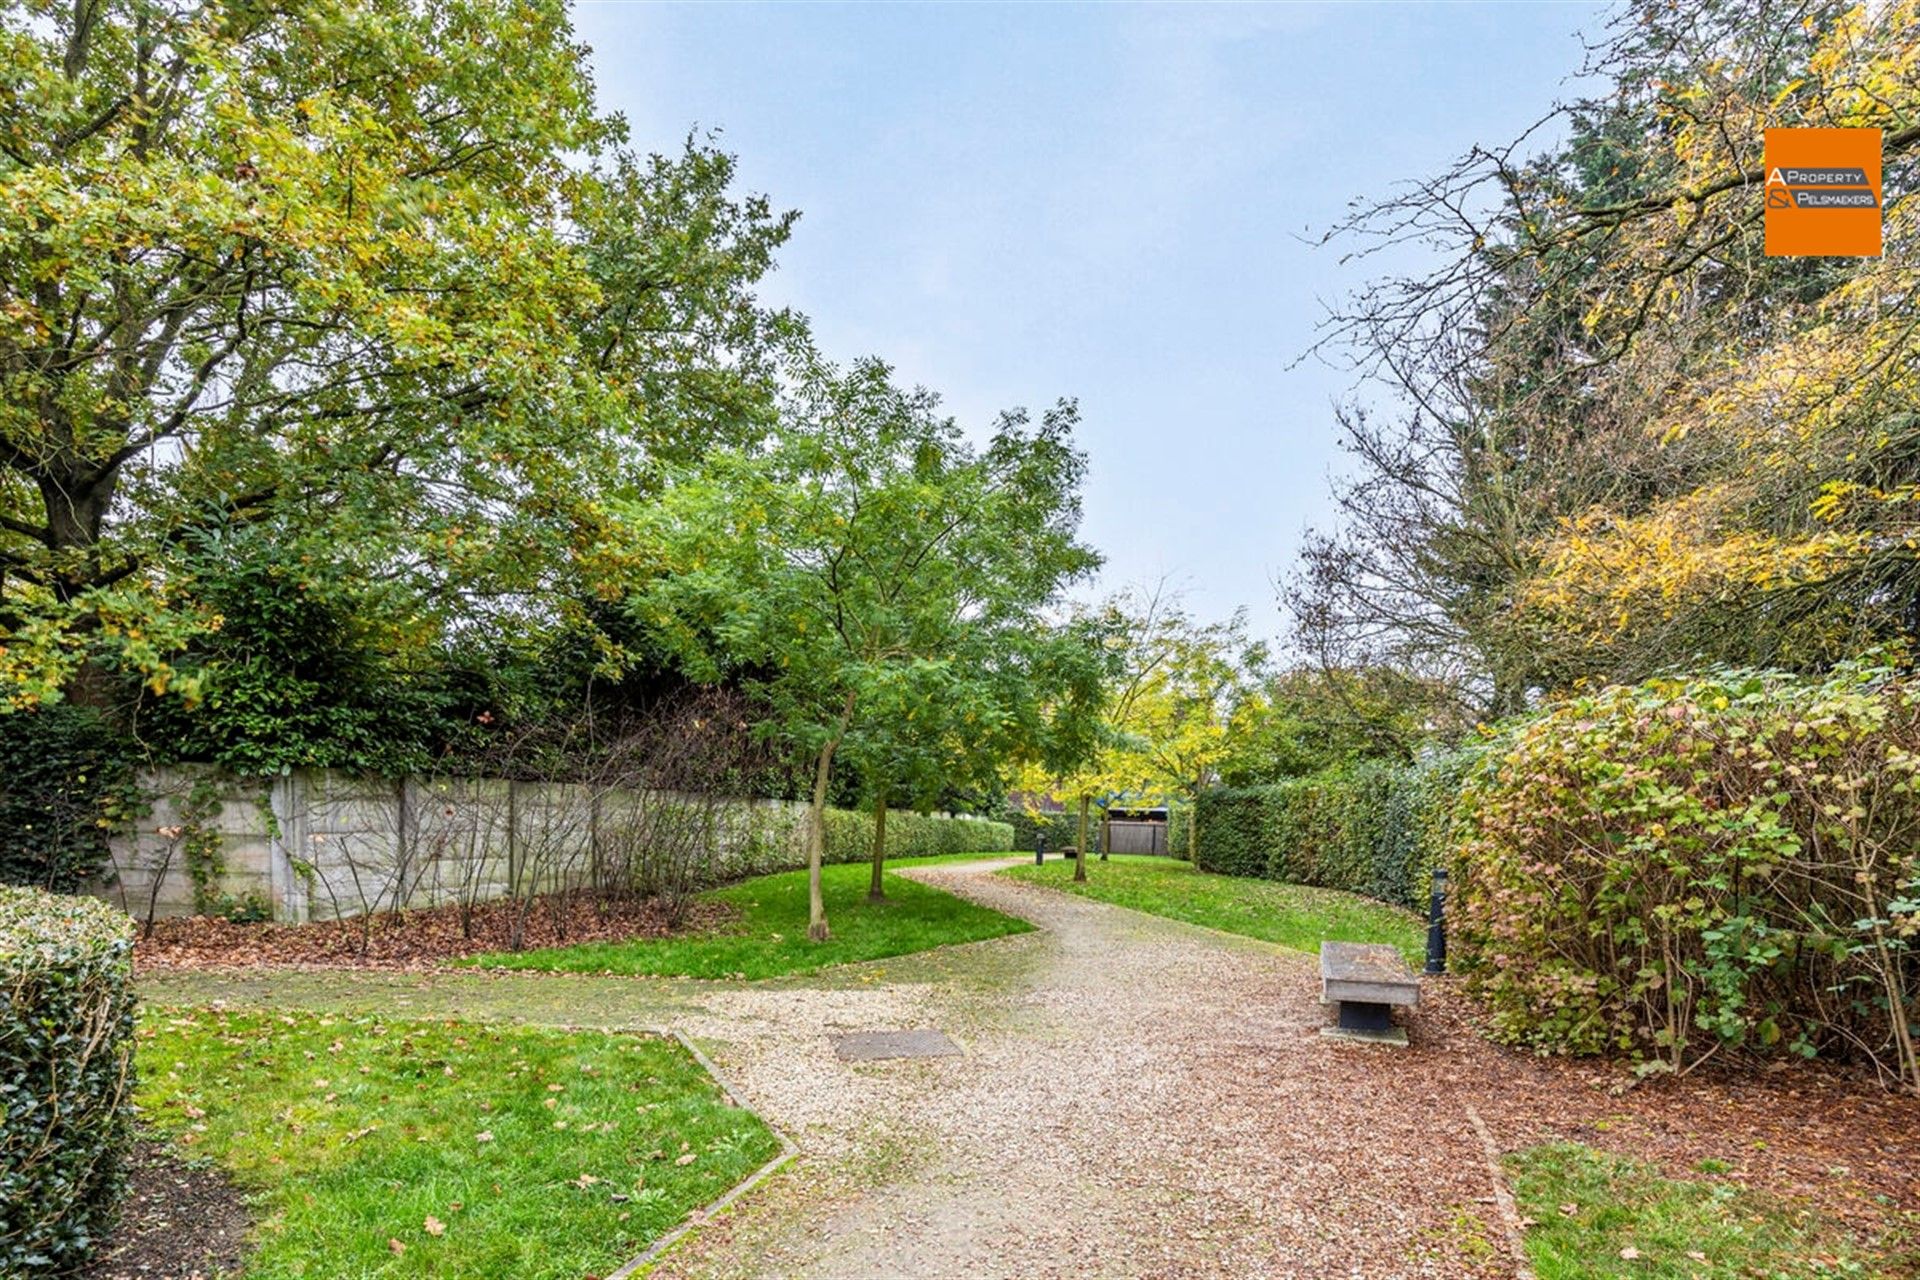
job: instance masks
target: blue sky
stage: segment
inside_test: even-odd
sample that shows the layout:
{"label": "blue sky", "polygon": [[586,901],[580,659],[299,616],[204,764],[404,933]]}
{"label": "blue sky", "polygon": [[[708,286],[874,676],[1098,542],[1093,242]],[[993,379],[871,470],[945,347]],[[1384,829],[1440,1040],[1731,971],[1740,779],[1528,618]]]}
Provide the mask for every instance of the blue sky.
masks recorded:
{"label": "blue sky", "polygon": [[1605,12],[1595,4],[1003,5],[655,4],[583,2],[575,13],[605,105],[627,115],[639,146],[671,150],[690,128],[715,129],[740,159],[744,184],[803,214],[765,296],[808,313],[823,348],[837,359],[876,354],[940,393],[965,425],[983,430],[999,408],[1078,397],[1091,461],[1085,534],[1108,557],[1102,588],[1171,577],[1203,617],[1247,605],[1257,633],[1283,631],[1272,584],[1292,563],[1303,529],[1329,520],[1328,479],[1342,466],[1331,406],[1353,390],[1350,375],[1316,363],[1288,366],[1312,344],[1328,300],[1358,285],[1368,272],[1309,242],[1355,199],[1440,167],[1473,143],[1506,141],[1574,91],[1583,31],[1596,33]]}

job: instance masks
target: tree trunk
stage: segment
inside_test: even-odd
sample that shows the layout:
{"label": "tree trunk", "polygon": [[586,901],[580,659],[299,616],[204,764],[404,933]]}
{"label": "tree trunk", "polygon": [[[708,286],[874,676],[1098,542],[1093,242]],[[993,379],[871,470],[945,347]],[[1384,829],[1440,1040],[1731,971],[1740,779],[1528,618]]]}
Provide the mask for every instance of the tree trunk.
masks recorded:
{"label": "tree trunk", "polygon": [[807,839],[809,904],[808,938],[813,942],[825,941],[831,936],[823,899],[821,872],[824,857],[825,829],[824,815],[833,757],[851,719],[855,703],[854,694],[848,693],[840,719],[828,738],[824,741],[818,754],[809,810]]}
{"label": "tree trunk", "polygon": [[875,805],[871,880],[868,898],[870,902],[881,902],[885,900],[883,884],[883,872],[886,848],[887,791],[883,786]]}
{"label": "tree trunk", "polygon": [[1198,806],[1197,793],[1190,803],[1189,820],[1189,847],[1187,860],[1197,867],[1198,851],[1198,827],[1197,820]]}
{"label": "tree trunk", "polygon": [[1084,794],[1079,797],[1078,826],[1078,837],[1076,852],[1074,881],[1079,882],[1086,882],[1086,852],[1089,834],[1089,797]]}
{"label": "tree trunk", "polygon": [[1107,860],[1111,841],[1111,809],[1103,811],[1100,823],[1101,860]]}

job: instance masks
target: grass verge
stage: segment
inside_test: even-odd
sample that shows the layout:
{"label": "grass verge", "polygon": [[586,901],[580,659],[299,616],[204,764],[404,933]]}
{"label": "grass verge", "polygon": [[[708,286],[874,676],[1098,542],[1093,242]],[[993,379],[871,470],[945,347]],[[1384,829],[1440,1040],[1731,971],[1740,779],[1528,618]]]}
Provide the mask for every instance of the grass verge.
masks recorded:
{"label": "grass verge", "polygon": [[580,973],[756,979],[807,973],[832,965],[892,957],[950,944],[976,941],[1030,930],[1032,925],[905,878],[887,875],[885,903],[868,903],[869,864],[835,864],[822,869],[823,891],[833,937],[821,944],[807,941],[808,900],[806,871],[781,872],[712,891],[703,897],[731,906],[739,913],[721,930],[668,938],[585,944],[515,953],[492,953],[473,960],[479,967]]}
{"label": "grass verge", "polygon": [[1506,1165],[1521,1213],[1530,1220],[1525,1242],[1539,1280],[1821,1280],[1831,1277],[1889,1279],[1920,1274],[1920,1255],[1890,1235],[1877,1242],[1862,1241],[1819,1210],[1771,1197],[1719,1178],[1670,1179],[1651,1166],[1572,1144],[1553,1144],[1510,1155]]}
{"label": "grass verge", "polygon": [[1349,893],[1196,871],[1190,863],[1162,857],[1115,855],[1106,862],[1088,861],[1088,882],[1074,883],[1070,859],[1011,868],[999,873],[1152,914],[1314,952],[1323,940],[1388,943],[1399,947],[1414,964],[1424,956],[1424,924],[1411,912]]}
{"label": "grass verge", "polygon": [[712,1078],[674,1041],[652,1036],[540,1030],[454,1022],[402,1022],[311,1014],[149,1009],[138,1028],[139,1099],[147,1125],[188,1152],[211,1158],[251,1193],[259,1246],[246,1265],[247,1280],[429,1276],[452,1280],[505,1276],[558,1280],[605,1274],[773,1157],[779,1142],[757,1117],[731,1105]]}

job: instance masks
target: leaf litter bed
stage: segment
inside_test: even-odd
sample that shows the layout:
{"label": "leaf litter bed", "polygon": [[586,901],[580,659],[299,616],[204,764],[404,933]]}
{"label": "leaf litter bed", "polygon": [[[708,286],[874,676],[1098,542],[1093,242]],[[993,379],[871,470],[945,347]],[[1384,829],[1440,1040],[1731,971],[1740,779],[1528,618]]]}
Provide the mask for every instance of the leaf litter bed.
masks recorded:
{"label": "leaf litter bed", "polygon": [[[431,969],[472,956],[510,950],[515,905],[504,901],[480,904],[466,913],[457,905],[376,914],[371,918],[297,924],[267,923],[238,924],[220,917],[201,916],[160,919],[136,944],[135,961],[140,970],[209,968],[312,967],[415,971]],[[737,908],[717,901],[690,902],[677,922],[658,900],[601,904],[586,895],[548,895],[533,901],[525,919],[523,949],[706,935],[722,929],[738,916]]]}

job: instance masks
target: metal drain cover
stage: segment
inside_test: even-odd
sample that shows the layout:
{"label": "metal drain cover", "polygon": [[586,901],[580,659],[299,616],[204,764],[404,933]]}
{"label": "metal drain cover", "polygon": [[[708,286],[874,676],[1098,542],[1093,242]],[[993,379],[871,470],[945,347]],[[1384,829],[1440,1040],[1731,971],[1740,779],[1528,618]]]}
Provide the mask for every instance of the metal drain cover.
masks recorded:
{"label": "metal drain cover", "polygon": [[857,1032],[833,1037],[832,1041],[837,1057],[849,1061],[868,1061],[904,1058],[928,1058],[961,1056],[963,1050],[944,1033],[938,1030],[921,1029]]}

